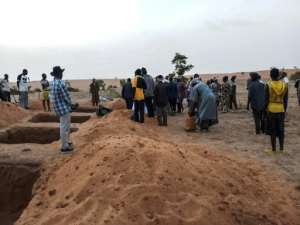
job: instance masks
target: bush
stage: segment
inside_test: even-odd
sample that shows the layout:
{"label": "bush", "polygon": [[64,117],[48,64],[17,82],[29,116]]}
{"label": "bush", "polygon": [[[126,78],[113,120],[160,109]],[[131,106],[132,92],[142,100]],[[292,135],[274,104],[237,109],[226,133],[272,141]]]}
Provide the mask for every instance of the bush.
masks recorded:
{"label": "bush", "polygon": [[96,82],[98,85],[100,89],[101,90],[105,90],[105,86],[106,86],[105,82],[102,80],[97,80]]}
{"label": "bush", "polygon": [[294,73],[290,76],[290,80],[295,81],[299,79],[300,79],[300,71],[298,71]]}
{"label": "bush", "polygon": [[120,98],[121,97],[120,93],[119,93],[113,88],[108,88],[105,92],[104,94],[109,97],[114,98]]}

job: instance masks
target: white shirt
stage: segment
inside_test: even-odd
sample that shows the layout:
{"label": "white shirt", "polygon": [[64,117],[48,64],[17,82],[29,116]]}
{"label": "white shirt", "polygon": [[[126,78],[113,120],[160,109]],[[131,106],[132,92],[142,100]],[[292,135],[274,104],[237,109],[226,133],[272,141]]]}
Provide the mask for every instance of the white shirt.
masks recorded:
{"label": "white shirt", "polygon": [[21,79],[20,80],[19,87],[19,91],[22,92],[28,92],[29,82],[29,77],[26,75],[22,75]]}
{"label": "white shirt", "polygon": [[8,81],[4,79],[0,81],[1,87],[2,87],[2,91],[10,92],[10,88],[9,81]]}
{"label": "white shirt", "polygon": [[289,82],[289,81],[288,77],[284,77],[283,80],[287,85]]}

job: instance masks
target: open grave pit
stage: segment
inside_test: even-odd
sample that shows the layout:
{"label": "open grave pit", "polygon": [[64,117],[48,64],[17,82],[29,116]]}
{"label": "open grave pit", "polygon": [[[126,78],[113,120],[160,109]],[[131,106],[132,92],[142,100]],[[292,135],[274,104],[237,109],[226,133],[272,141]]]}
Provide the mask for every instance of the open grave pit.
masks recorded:
{"label": "open grave pit", "polygon": [[4,163],[0,163],[0,224],[7,225],[13,225],[20,216],[25,208],[26,208],[32,197],[32,190],[36,181],[39,177],[40,173],[40,168],[39,164],[24,164]]}
{"label": "open grave pit", "polygon": [[[60,121],[60,117],[54,114],[46,113],[40,113],[38,114],[37,114],[30,119],[29,122],[36,123],[59,123]],[[92,117],[89,115],[71,115],[71,123],[83,123],[89,120]]]}
{"label": "open grave pit", "polygon": [[[0,131],[0,143],[11,144],[33,143],[40,144],[49,144],[60,139],[60,128],[58,127],[12,127],[8,129]],[[71,128],[71,132],[75,132],[79,129],[77,128]]]}

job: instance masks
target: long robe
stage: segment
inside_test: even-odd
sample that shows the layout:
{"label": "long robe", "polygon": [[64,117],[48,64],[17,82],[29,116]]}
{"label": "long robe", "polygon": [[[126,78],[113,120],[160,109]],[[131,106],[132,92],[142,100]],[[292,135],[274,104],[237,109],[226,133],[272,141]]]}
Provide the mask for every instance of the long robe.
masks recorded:
{"label": "long robe", "polygon": [[200,83],[193,87],[191,95],[191,99],[192,103],[190,107],[190,111],[193,111],[196,106],[197,110],[197,117],[199,122],[208,120],[211,121],[216,121],[217,119],[217,111],[216,98],[214,94],[210,88],[204,83],[203,82],[198,82]]}

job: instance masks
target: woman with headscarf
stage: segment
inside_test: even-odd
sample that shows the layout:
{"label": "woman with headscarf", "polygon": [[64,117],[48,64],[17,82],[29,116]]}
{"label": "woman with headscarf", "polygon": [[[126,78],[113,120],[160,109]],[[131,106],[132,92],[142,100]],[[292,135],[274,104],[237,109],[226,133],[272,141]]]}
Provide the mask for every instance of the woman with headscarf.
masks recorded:
{"label": "woman with headscarf", "polygon": [[[201,81],[198,81],[198,85],[197,83],[192,89],[189,110],[189,116],[191,117],[195,115],[195,113],[198,120],[198,126],[199,124],[201,130],[206,130],[208,131],[209,126],[213,125],[213,124],[217,123],[217,112],[216,99],[214,94],[211,90],[206,84]],[[195,112],[196,108],[197,110],[197,115]]]}

